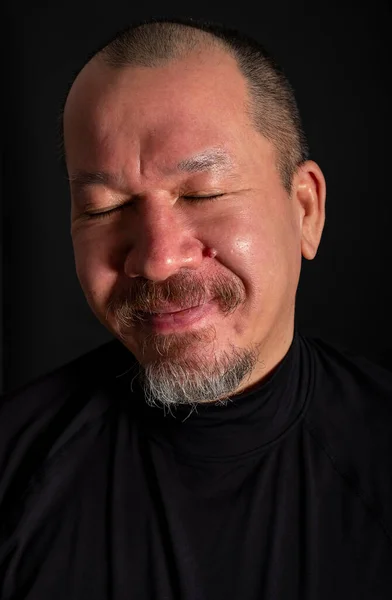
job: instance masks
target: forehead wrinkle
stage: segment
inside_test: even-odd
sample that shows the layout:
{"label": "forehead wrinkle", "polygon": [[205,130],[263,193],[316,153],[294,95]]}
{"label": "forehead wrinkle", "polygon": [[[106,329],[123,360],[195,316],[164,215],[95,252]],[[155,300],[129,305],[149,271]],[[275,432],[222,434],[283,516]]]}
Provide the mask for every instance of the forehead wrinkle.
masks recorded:
{"label": "forehead wrinkle", "polygon": [[[227,152],[221,149],[211,149],[200,152],[182,160],[173,168],[162,169],[161,172],[164,176],[169,176],[178,173],[194,174],[209,171],[213,173],[217,173],[226,172],[233,167],[233,161]],[[93,171],[78,169],[69,177],[69,181],[73,189],[81,191],[92,186],[101,186],[124,191],[127,189],[126,180],[123,174],[112,173],[101,170]],[[143,173],[141,167],[139,172]],[[141,166],[142,161],[138,162]]]}

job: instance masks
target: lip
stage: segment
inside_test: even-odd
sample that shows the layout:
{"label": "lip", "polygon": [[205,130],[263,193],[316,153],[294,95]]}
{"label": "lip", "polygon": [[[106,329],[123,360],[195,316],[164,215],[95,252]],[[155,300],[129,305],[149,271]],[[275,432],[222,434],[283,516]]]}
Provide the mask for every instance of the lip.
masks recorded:
{"label": "lip", "polygon": [[163,310],[158,310],[154,311],[153,316],[158,315],[159,317],[165,315],[169,315],[181,312],[185,312],[190,310],[194,308],[197,308],[202,305],[198,305],[192,306],[185,308],[177,308],[173,307],[173,310],[170,310],[170,305],[167,305],[167,308]]}
{"label": "lip", "polygon": [[147,320],[148,325],[157,332],[161,333],[183,329],[200,322],[213,310],[213,302],[208,302],[197,306],[186,309],[182,309],[171,312],[160,312],[149,316]]}

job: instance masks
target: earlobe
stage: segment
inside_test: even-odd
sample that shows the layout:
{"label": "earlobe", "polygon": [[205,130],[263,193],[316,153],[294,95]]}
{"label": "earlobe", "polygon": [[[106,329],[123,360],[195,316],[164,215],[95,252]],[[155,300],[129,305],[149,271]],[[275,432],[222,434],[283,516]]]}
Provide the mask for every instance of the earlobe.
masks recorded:
{"label": "earlobe", "polygon": [[311,261],[316,255],[320,243],[325,221],[325,211],[326,189],[325,178],[319,166],[313,161],[306,161],[300,168],[297,174],[296,195],[300,210],[301,220],[301,249],[303,257]]}

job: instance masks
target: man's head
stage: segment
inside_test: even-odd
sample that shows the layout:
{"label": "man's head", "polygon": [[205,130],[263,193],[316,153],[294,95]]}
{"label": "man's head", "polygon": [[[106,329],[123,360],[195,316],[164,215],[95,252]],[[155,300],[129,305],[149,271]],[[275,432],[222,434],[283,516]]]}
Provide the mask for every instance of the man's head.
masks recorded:
{"label": "man's head", "polygon": [[[302,256],[311,260],[316,254],[324,223],[325,183],[318,165],[306,159],[306,147],[294,98],[287,82],[268,57],[241,37],[223,33],[177,23],[151,23],[123,33],[89,61],[77,77],[69,93],[64,112],[64,147],[72,194],[72,233],[78,277],[89,304],[100,321],[130,349],[140,363],[147,395],[166,403],[194,403],[225,398],[260,380],[284,356],[293,338],[295,301]],[[167,314],[197,306],[187,313]]]}

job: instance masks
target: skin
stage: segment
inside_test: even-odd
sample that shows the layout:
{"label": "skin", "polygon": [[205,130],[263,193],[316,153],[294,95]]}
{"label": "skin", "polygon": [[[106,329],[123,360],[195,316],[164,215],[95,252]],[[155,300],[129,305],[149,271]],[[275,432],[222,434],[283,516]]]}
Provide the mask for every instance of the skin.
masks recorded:
{"label": "skin", "polygon": [[[273,144],[256,131],[246,112],[247,91],[245,81],[232,58],[219,50],[199,53],[153,68],[128,67],[114,71],[95,56],[82,70],[69,93],[64,113],[64,136],[67,166],[71,183],[72,213],[72,234],[77,274],[88,303],[96,316],[115,336],[121,337],[114,315],[108,308],[110,299],[118,297],[142,280],[161,284],[184,274],[202,278],[206,286],[218,276],[240,283],[244,299],[232,314],[223,315],[217,303],[204,320],[184,328],[182,335],[214,326],[214,344],[194,340],[181,350],[193,357],[218,356],[232,344],[237,348],[258,347],[260,361],[247,382],[235,391],[240,392],[265,378],[285,356],[293,339],[295,299],[301,268],[301,255],[310,260],[316,256],[325,220],[325,181],[319,166],[311,160],[303,164],[294,176],[291,196],[285,190],[276,167],[276,152]],[[122,341],[142,365],[158,359],[156,349],[148,344],[148,326],[141,323],[128,331]],[[177,171],[175,166],[189,157],[214,151],[225,158],[218,163],[198,172]],[[80,171],[109,173],[113,179],[105,183],[77,180]],[[105,210],[127,201],[127,207],[101,219],[90,219],[86,212]],[[188,196],[222,194],[218,199],[195,202]]]}

